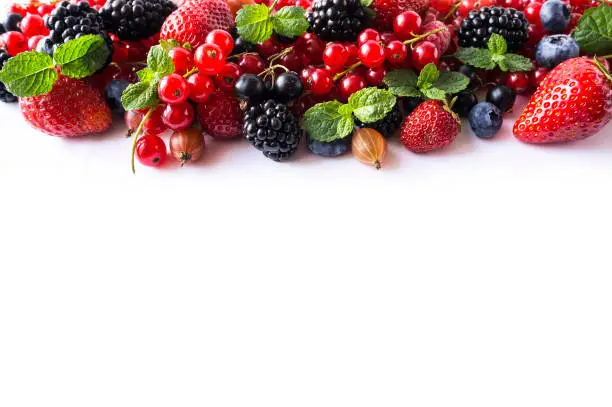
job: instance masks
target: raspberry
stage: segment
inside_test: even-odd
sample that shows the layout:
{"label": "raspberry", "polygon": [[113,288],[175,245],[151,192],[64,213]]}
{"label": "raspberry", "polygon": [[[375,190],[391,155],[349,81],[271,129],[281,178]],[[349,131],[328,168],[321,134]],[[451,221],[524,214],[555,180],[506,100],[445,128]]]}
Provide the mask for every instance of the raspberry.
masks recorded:
{"label": "raspberry", "polygon": [[204,103],[199,104],[197,108],[197,117],[203,129],[214,138],[221,139],[228,139],[236,137],[242,134],[242,113],[238,99],[233,95],[217,90],[211,94],[208,100]]}
{"label": "raspberry", "polygon": [[[433,43],[438,49],[441,56],[447,51],[450,44],[451,38],[451,33],[449,29],[447,29],[434,34],[431,34],[422,41],[429,41]],[[433,20],[423,26],[422,31],[424,33],[443,27],[447,27],[442,21]]]}

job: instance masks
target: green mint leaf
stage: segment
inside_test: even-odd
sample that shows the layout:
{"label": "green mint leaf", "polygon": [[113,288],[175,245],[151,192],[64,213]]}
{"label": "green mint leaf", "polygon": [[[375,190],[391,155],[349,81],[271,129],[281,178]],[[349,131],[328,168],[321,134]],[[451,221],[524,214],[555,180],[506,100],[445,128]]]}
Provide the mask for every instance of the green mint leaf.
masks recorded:
{"label": "green mint leaf", "polygon": [[373,2],[373,0],[360,0],[360,3],[362,7],[369,7]]}
{"label": "green mint leaf", "polygon": [[421,93],[417,86],[417,77],[413,70],[399,69],[398,70],[394,70],[388,73],[384,79],[384,82],[387,86],[389,91],[396,96],[405,97],[420,97]]}
{"label": "green mint leaf", "polygon": [[102,37],[95,35],[87,35],[70,41],[59,46],[52,56],[56,64],[61,66],[61,74],[73,78],[80,79],[92,75],[103,67],[110,53],[109,48]]}
{"label": "green mint leaf", "polygon": [[157,45],[150,48],[147,59],[147,64],[150,69],[155,72],[158,73],[160,77],[173,73],[175,69],[174,64],[169,54],[165,51],[161,45]]}
{"label": "green mint leaf", "polygon": [[193,52],[193,48],[191,44],[188,42],[187,42],[183,44],[182,47],[192,52]]}
{"label": "green mint leaf", "polygon": [[471,65],[477,68],[481,68],[490,70],[495,68],[495,64],[492,60],[492,55],[488,49],[474,48],[460,48],[454,56],[463,62],[463,63]]}
{"label": "green mint leaf", "polygon": [[436,88],[441,90],[448,94],[454,94],[466,89],[469,84],[469,79],[464,75],[460,73],[456,72],[442,71],[444,72],[440,72],[438,80],[433,83],[432,88]]}
{"label": "green mint leaf", "polygon": [[307,131],[311,138],[323,142],[329,142],[346,137],[351,134],[354,128],[354,121],[351,114],[347,114],[346,110],[340,102],[336,101],[332,101],[318,104],[309,109],[304,115],[302,122],[302,127]]}
{"label": "green mint leaf", "polygon": [[338,111],[341,115],[346,116],[351,116],[353,112],[353,108],[348,104],[343,104],[343,105],[339,107]]}
{"label": "green mint leaf", "polygon": [[530,59],[517,54],[508,53],[504,57],[503,62],[498,64],[503,71],[517,72],[518,71],[530,71],[534,69],[534,66]]}
{"label": "green mint leaf", "polygon": [[167,52],[174,48],[179,47],[182,45],[176,40],[172,39],[168,40],[163,40],[163,39],[159,41],[159,45],[161,46],[163,50]]}
{"label": "green mint leaf", "polygon": [[586,10],[580,19],[576,28],[573,34],[574,39],[577,41],[581,51],[585,53],[592,54],[604,55],[612,53],[612,6],[603,3],[596,7]]}
{"label": "green mint leaf", "polygon": [[505,39],[500,35],[496,33],[492,33],[490,38],[487,44],[488,49],[493,56],[506,54],[507,50],[507,43]]}
{"label": "green mint leaf", "polygon": [[157,105],[159,100],[157,90],[159,81],[156,79],[150,82],[139,82],[128,86],[124,91],[121,99],[125,110],[138,110]]}
{"label": "green mint leaf", "polygon": [[373,19],[376,17],[376,13],[372,8],[368,7],[363,7],[363,10],[367,18],[368,17],[369,19]]}
{"label": "green mint leaf", "polygon": [[352,110],[354,115],[361,121],[365,123],[369,123],[377,121],[384,118],[393,108],[396,102],[396,97],[390,92],[384,89],[372,88],[365,88],[356,92],[349,97],[348,103]]}
{"label": "green mint leaf", "polygon": [[309,26],[309,25],[305,17],[305,11],[302,7],[294,6],[288,6],[282,8],[272,16],[272,23],[275,32],[283,36],[291,38],[296,37],[306,32]]}
{"label": "green mint leaf", "polygon": [[156,77],[155,72],[153,71],[149,68],[145,68],[137,72],[140,82],[149,82],[153,81]]}
{"label": "green mint leaf", "polygon": [[425,97],[429,99],[444,100],[446,99],[446,95],[444,91],[440,89],[433,87],[430,88],[422,90],[422,92],[425,96]]}
{"label": "green mint leaf", "polygon": [[262,42],[270,38],[273,32],[273,25],[268,7],[263,4],[257,5],[246,5],[239,10],[236,17],[236,25],[239,35],[243,37],[244,40],[254,44]]}
{"label": "green mint leaf", "polygon": [[439,73],[436,67],[433,63],[429,63],[422,69],[418,77],[417,83],[417,87],[422,90],[425,89],[430,88],[433,83],[438,80]]}
{"label": "green mint leaf", "polygon": [[0,80],[10,92],[16,96],[21,97],[37,96],[50,92],[53,86],[58,77],[54,62],[50,56],[44,53],[33,51],[20,53],[16,56],[11,58],[6,61],[3,68],[0,72]]}

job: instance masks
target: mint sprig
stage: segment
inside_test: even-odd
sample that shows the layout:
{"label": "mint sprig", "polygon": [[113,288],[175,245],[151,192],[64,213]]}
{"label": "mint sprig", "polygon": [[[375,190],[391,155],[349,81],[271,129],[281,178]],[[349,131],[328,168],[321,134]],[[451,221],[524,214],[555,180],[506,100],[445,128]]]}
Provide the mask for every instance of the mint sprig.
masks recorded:
{"label": "mint sprig", "polygon": [[423,68],[418,76],[411,70],[402,69],[389,72],[385,78],[384,82],[392,94],[403,97],[418,97],[428,99],[446,100],[446,94],[452,94],[457,93],[467,88],[469,80],[466,76],[456,72],[438,71],[435,65],[430,63]]}
{"label": "mint sprig", "polygon": [[6,62],[0,74],[0,80],[11,93],[19,97],[26,97],[42,95],[51,91],[55,82],[58,78],[58,68],[64,76],[80,79],[91,75],[103,67],[109,55],[110,51],[104,40],[99,36],[87,35],[68,42],[59,46],[52,57],[45,53],[34,51],[21,53]]}
{"label": "mint sprig", "polygon": [[329,142],[346,137],[354,131],[354,116],[364,123],[372,123],[385,117],[395,106],[396,98],[388,90],[373,88],[365,88],[351,95],[346,105],[336,101],[320,103],[309,109],[305,114],[301,126],[309,133],[310,137],[318,141]]}
{"label": "mint sprig", "polygon": [[612,7],[608,4],[603,3],[596,7],[586,10],[583,15],[579,20],[576,28],[572,35],[577,42],[581,50],[585,53],[603,55],[612,53]]}
{"label": "mint sprig", "polygon": [[254,4],[252,5],[246,5],[239,10],[236,16],[236,25],[239,35],[247,41],[254,44],[262,42],[270,38],[274,32],[286,37],[296,37],[304,33],[308,29],[309,25],[305,18],[305,11],[302,7],[294,6],[290,6],[284,7],[274,14],[272,14],[273,7],[268,8],[265,4]]}
{"label": "mint sprig", "polygon": [[504,72],[530,71],[535,67],[529,59],[520,55],[507,52],[507,42],[500,34],[492,33],[487,45],[487,49],[475,48],[460,48],[455,56],[464,63],[471,65],[477,68],[492,70],[497,66]]}

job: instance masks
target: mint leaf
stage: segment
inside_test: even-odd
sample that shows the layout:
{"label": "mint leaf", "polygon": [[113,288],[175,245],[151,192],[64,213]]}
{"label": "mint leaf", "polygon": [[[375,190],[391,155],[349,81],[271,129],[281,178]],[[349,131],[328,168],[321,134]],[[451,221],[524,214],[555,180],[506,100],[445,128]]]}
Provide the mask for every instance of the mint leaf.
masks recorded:
{"label": "mint leaf", "polygon": [[493,62],[492,57],[490,51],[486,49],[476,48],[460,48],[454,56],[463,62],[463,63],[471,65],[477,68],[481,68],[490,70],[495,68],[495,62]]}
{"label": "mint leaf", "polygon": [[145,68],[137,72],[140,82],[149,82],[155,79],[156,77],[155,73],[149,68]]}
{"label": "mint leaf", "polygon": [[343,105],[339,107],[338,111],[341,115],[346,116],[351,116],[353,112],[353,110],[351,106],[347,104],[343,104]]}
{"label": "mint leaf", "polygon": [[274,31],[283,36],[291,38],[296,37],[306,32],[309,26],[309,25],[305,18],[305,11],[302,7],[294,6],[288,6],[280,9],[277,13],[272,16],[272,22]]}
{"label": "mint leaf", "polygon": [[373,0],[360,0],[360,3],[362,7],[369,7],[373,2]]}
{"label": "mint leaf", "polygon": [[578,42],[581,51],[591,54],[603,55],[612,53],[612,6],[603,3],[596,7],[586,10],[580,19],[576,28],[573,34],[574,39]]}
{"label": "mint leaf", "polygon": [[427,89],[422,90],[423,95],[425,95],[425,97],[429,99],[444,100],[446,99],[446,95],[444,91],[440,89],[434,88],[436,87],[432,87]]}
{"label": "mint leaf", "polygon": [[241,36],[247,41],[254,44],[262,42],[270,38],[273,32],[273,25],[268,7],[262,4],[257,5],[246,5],[239,10],[236,17],[236,25],[239,35]]}
{"label": "mint leaf", "polygon": [[157,45],[150,48],[147,59],[147,64],[150,69],[156,73],[158,73],[160,77],[173,73],[175,69],[174,64],[171,58],[167,52],[163,49],[161,45]]}
{"label": "mint leaf", "polygon": [[124,91],[121,99],[125,110],[137,110],[154,106],[158,103],[158,95],[157,90],[159,81],[156,79],[150,82],[139,82],[128,86]]}
{"label": "mint leaf", "polygon": [[413,70],[399,69],[398,70],[394,70],[388,73],[384,79],[384,83],[387,85],[389,92],[397,96],[404,97],[420,97],[421,93],[417,86],[417,77]]}
{"label": "mint leaf", "polygon": [[61,74],[73,78],[80,79],[91,75],[103,67],[111,51],[102,37],[95,35],[86,35],[70,41],[59,46],[53,54],[53,58],[56,64],[61,66]]}
{"label": "mint leaf", "polygon": [[497,63],[502,71],[518,72],[516,71],[530,71],[534,69],[534,66],[530,59],[517,54],[511,53],[504,55],[503,62]]}
{"label": "mint leaf", "polygon": [[352,109],[355,116],[361,121],[365,123],[369,123],[377,121],[385,117],[393,108],[396,102],[396,97],[387,90],[375,88],[365,88],[356,92],[349,97],[348,104]]}
{"label": "mint leaf", "polygon": [[159,45],[163,48],[162,49],[167,52],[174,48],[178,47],[182,46],[181,45],[178,41],[173,39],[167,40],[162,39],[159,41]]}
{"label": "mint leaf", "polygon": [[318,104],[309,109],[304,115],[302,122],[302,127],[307,131],[311,138],[323,142],[328,142],[343,138],[351,134],[354,128],[354,121],[351,115],[347,114],[346,110],[340,102],[336,101],[332,101]]}
{"label": "mint leaf", "polygon": [[433,83],[432,87],[439,89],[443,91],[448,94],[454,94],[466,89],[469,84],[469,78],[462,74],[457,72],[441,71],[438,80]]}
{"label": "mint leaf", "polygon": [[3,68],[0,72],[0,80],[10,92],[16,96],[21,97],[37,96],[50,92],[53,86],[58,77],[54,62],[50,56],[44,53],[33,51],[21,53],[7,60]]}
{"label": "mint leaf", "polygon": [[429,63],[422,69],[419,75],[417,82],[417,87],[422,90],[430,87],[434,82],[438,80],[439,73],[436,67],[433,63]]}
{"label": "mint leaf", "polygon": [[496,33],[492,33],[490,38],[487,44],[488,49],[493,56],[498,55],[504,55],[507,51],[507,44],[505,38],[500,35]]}
{"label": "mint leaf", "polygon": [[376,17],[376,13],[372,8],[368,7],[363,7],[364,14],[368,17],[368,18],[373,19]]}

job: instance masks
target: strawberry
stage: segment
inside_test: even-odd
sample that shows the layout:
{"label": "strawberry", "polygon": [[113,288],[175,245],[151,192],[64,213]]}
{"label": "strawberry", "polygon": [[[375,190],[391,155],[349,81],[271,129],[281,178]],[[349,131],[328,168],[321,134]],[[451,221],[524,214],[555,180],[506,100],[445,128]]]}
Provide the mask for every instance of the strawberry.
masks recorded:
{"label": "strawberry", "polygon": [[375,25],[380,31],[387,30],[393,31],[393,23],[396,16],[402,12],[411,10],[421,14],[429,8],[429,0],[374,0],[370,7],[371,7],[376,14]]}
{"label": "strawberry", "polygon": [[581,57],[565,61],[549,72],[531,98],[528,104],[514,125],[513,130],[515,137],[524,142],[531,143],[547,143],[571,141],[585,138],[594,134],[606,125],[612,116],[612,77],[603,66],[598,67],[594,60]]}
{"label": "strawberry", "polygon": [[436,100],[427,100],[419,105],[403,122],[400,131],[400,139],[404,146],[411,151],[418,153],[423,153],[444,147],[454,141],[458,134],[460,127],[460,122],[456,114],[452,112],[446,103]]}
{"label": "strawberry", "polygon": [[221,139],[227,139],[236,137],[242,134],[242,129],[243,113],[240,107],[240,103],[234,95],[217,90],[209,98],[206,102],[198,105],[197,111],[198,119],[203,129],[214,138]]}
{"label": "strawberry", "polygon": [[226,0],[189,0],[168,16],[163,25],[160,32],[160,38],[167,40],[173,39],[178,41],[182,44],[189,43],[194,49],[203,44],[208,33],[215,29],[221,29],[230,32],[234,25],[234,20],[231,12]]}
{"label": "strawberry", "polygon": [[71,137],[104,132],[110,127],[112,119],[111,112],[101,92],[83,80],[72,79],[61,75],[49,93],[38,96],[19,98],[19,105],[22,113],[27,122],[34,127],[52,136]]}

